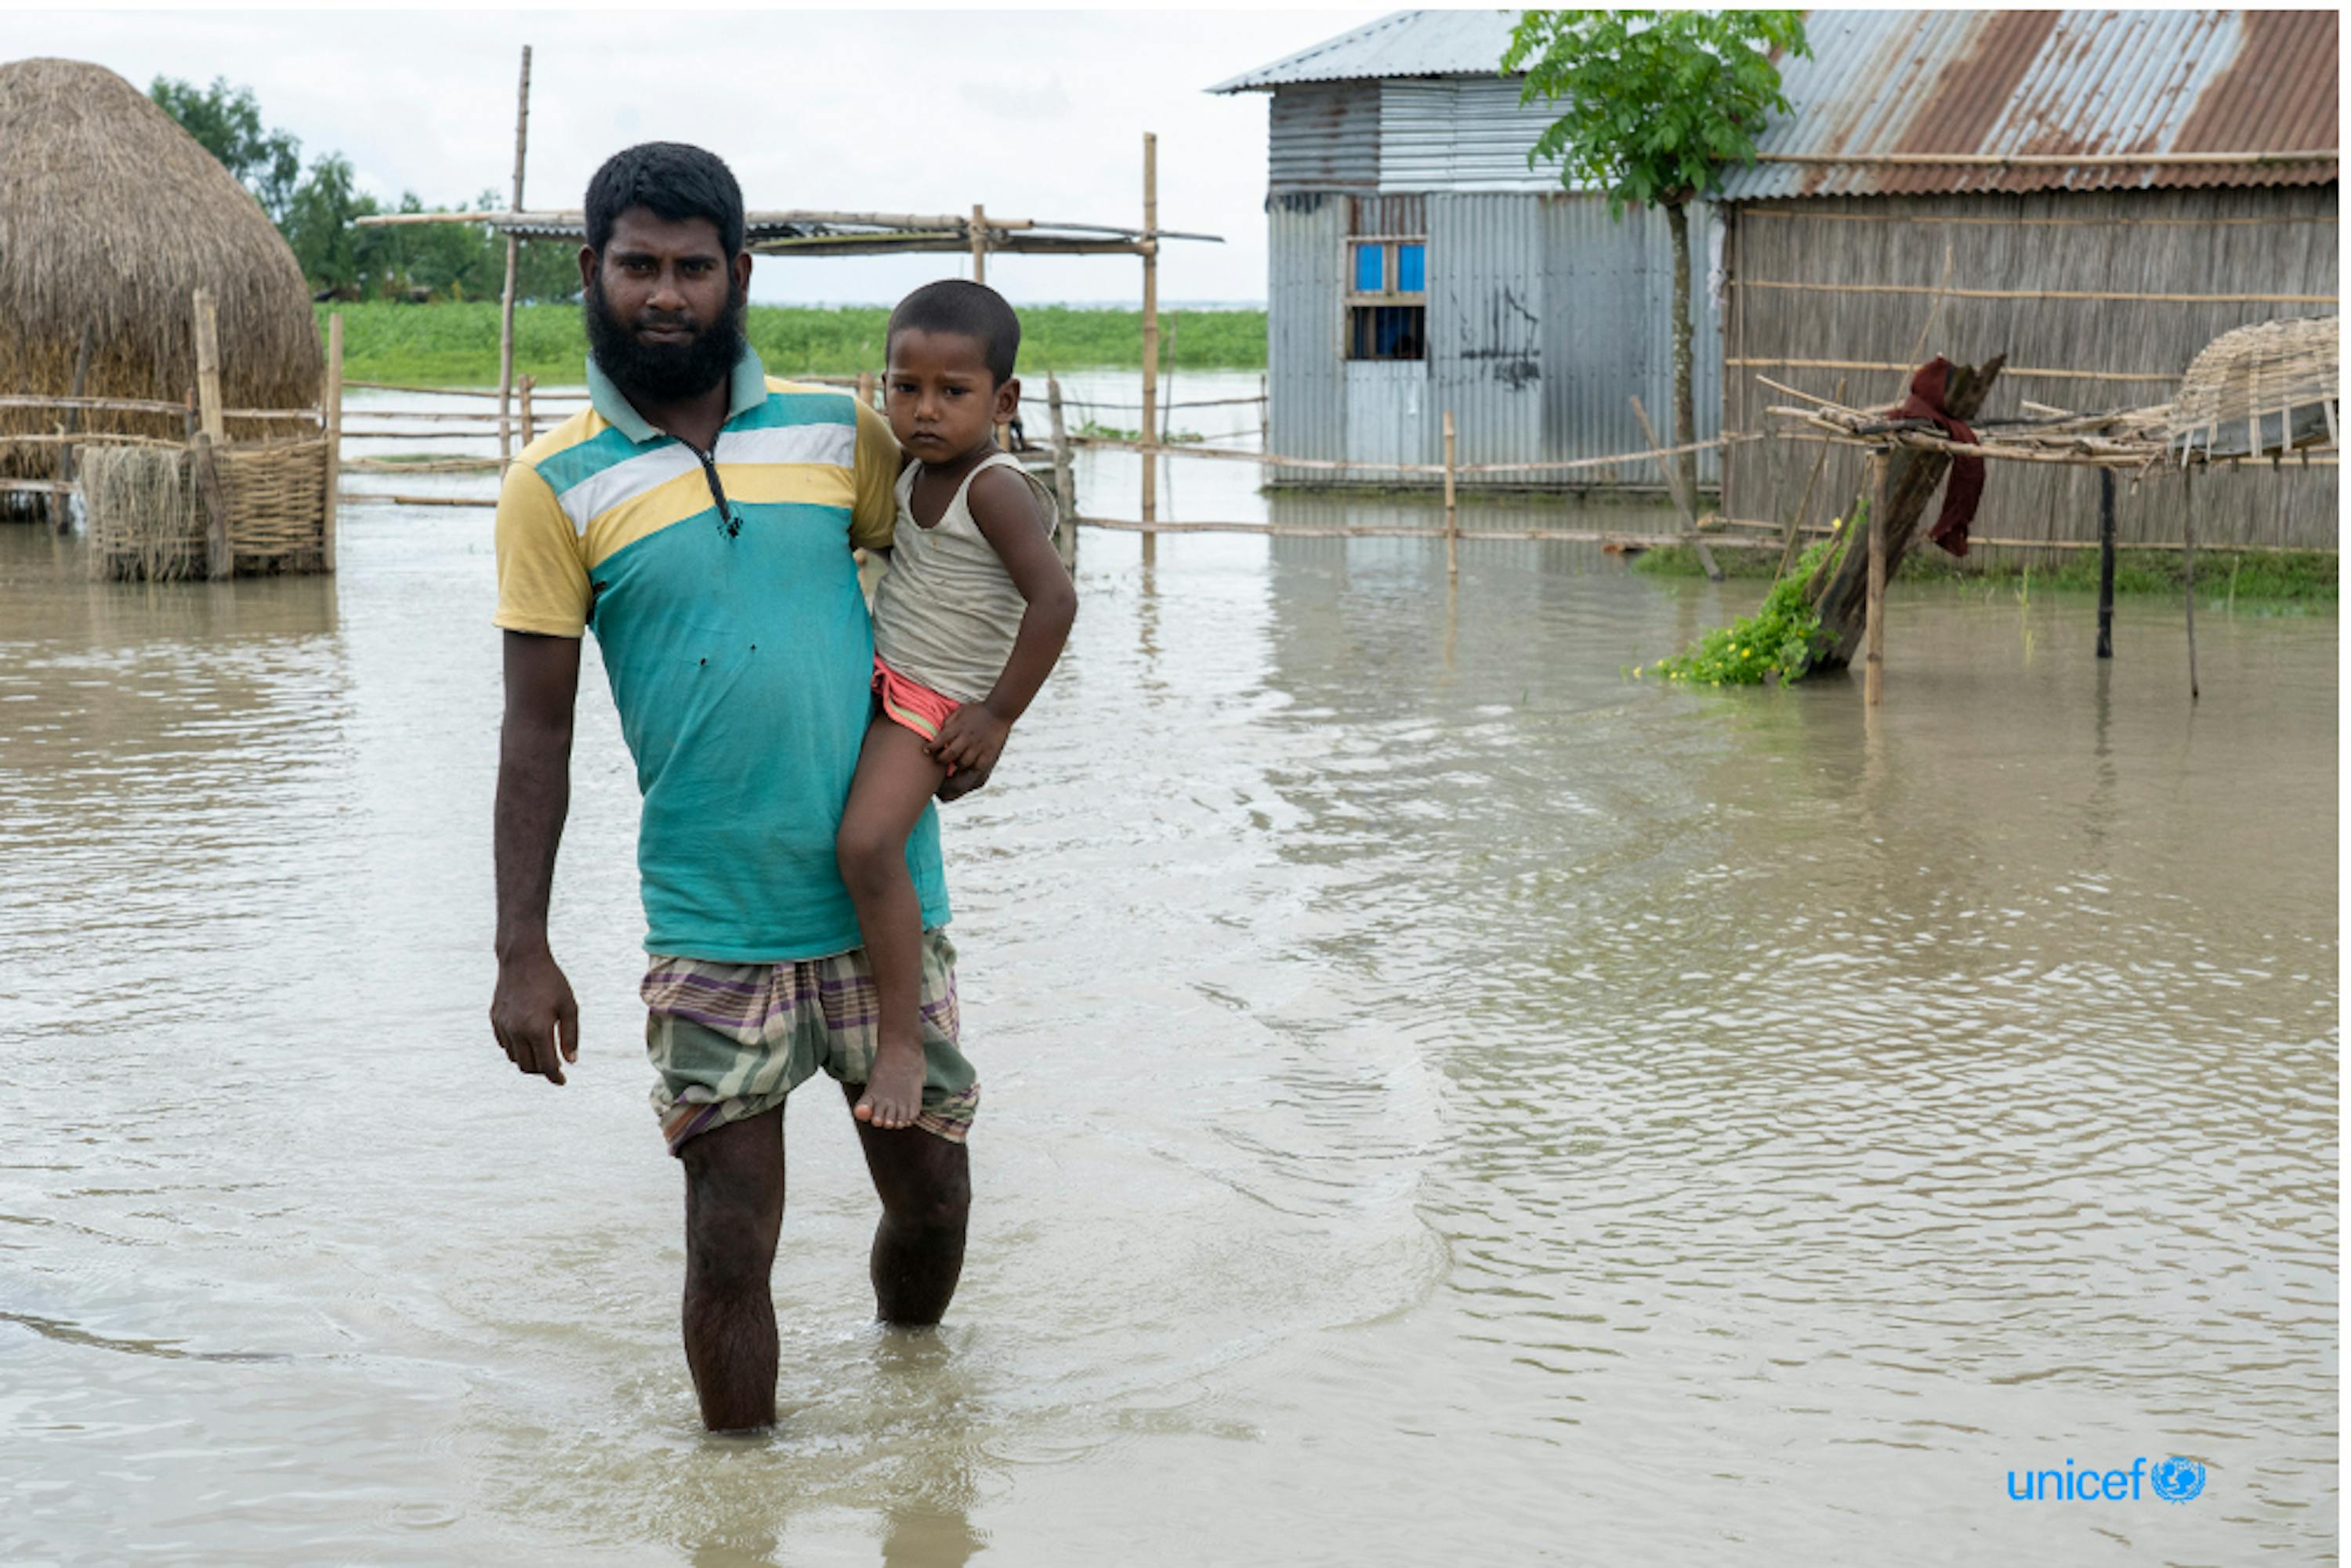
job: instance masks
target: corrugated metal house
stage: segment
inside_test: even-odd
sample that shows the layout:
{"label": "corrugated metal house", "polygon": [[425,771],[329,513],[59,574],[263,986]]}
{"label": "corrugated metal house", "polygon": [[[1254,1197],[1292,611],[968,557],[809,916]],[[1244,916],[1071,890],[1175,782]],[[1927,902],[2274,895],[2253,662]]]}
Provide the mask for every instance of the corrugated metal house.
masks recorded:
{"label": "corrugated metal house", "polygon": [[[1526,154],[1552,116],[1520,103],[1520,80],[1497,74],[1516,12],[1412,11],[1398,13],[1209,89],[1270,92],[1270,444],[1283,455],[1328,460],[1441,463],[1443,413],[1455,413],[1461,464],[1554,461],[1645,450],[1646,444],[1626,399],[1637,393],[1666,440],[1671,440],[1670,242],[1663,216],[1633,209],[1614,222],[1602,198],[1562,192],[1553,167],[1529,169]],[[1714,435],[1720,405],[1719,325],[1708,287],[1704,209],[1692,213],[1693,346],[1699,438]],[[1652,465],[1577,472],[1575,484],[1658,485]],[[1562,484],[1563,476],[1520,472],[1487,476],[1486,482]],[[1329,480],[1328,471],[1273,470],[1273,480]],[[1701,482],[1712,483],[1717,465],[1703,453]]]}
{"label": "corrugated metal house", "polygon": [[[1814,11],[1806,24],[1814,56],[1782,67],[1793,114],[1773,120],[1757,145],[1780,159],[1729,172],[1719,197],[1726,223],[1725,424],[1755,430],[1764,404],[1793,401],[1754,384],[1757,373],[1826,396],[1844,379],[1851,404],[1891,403],[1921,350],[1971,363],[2002,351],[2010,361],[1985,413],[2013,416],[2023,400],[2084,411],[2166,402],[2194,353],[2223,330],[2261,320],[2337,314],[2337,164],[2334,162],[1930,163],[1922,155],[2090,159],[2321,152],[2337,149],[2338,20],[2334,11]],[[2335,468],[2289,465],[2216,477],[2193,491],[2199,542],[2334,546],[2337,539]],[[2063,467],[1994,463],[1975,533],[1997,538],[2094,538],[2096,477]],[[1792,508],[1810,465],[1746,445],[1729,463],[1724,508],[1734,517],[1771,517],[1776,494]],[[2117,514],[2122,542],[2180,539],[2185,492],[2177,478],[2128,486]],[[1843,448],[1832,454],[1815,517],[1848,506],[1859,481],[1859,459]]]}

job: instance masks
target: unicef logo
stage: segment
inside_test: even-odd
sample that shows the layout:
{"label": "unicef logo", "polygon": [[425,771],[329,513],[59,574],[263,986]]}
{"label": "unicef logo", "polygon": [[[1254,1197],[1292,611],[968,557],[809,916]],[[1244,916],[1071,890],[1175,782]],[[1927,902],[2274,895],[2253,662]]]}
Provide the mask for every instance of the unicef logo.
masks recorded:
{"label": "unicef logo", "polygon": [[2204,1488],[2206,1477],[2205,1467],[2199,1462],[2181,1457],[2175,1456],[2156,1465],[2150,1472],[2151,1488],[2158,1498],[2172,1503],[2184,1503],[2197,1498]]}

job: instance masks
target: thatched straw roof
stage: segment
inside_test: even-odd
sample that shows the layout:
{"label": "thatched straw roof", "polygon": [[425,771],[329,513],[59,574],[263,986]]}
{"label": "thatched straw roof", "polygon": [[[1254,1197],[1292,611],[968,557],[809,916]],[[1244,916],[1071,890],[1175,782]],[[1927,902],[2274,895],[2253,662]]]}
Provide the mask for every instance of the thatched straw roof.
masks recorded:
{"label": "thatched straw roof", "polygon": [[[94,329],[89,395],[180,399],[194,385],[191,291],[206,287],[218,300],[225,399],[228,407],[303,407],[317,402],[322,356],[305,280],[288,247],[251,195],[204,149],[129,81],[97,65],[49,57],[0,64],[0,392],[67,392],[83,326]],[[110,414],[85,426],[177,435],[177,421]],[[42,429],[57,416],[0,410],[1,430]],[[21,469],[33,448],[0,449],[0,464]]]}

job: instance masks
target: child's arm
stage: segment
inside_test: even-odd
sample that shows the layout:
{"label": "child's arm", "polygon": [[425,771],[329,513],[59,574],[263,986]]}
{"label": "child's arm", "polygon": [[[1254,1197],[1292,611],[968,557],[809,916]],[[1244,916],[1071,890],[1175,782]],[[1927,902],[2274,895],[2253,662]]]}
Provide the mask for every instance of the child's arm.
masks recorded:
{"label": "child's arm", "polygon": [[983,780],[998,760],[1011,725],[1021,716],[1058,660],[1075,616],[1076,591],[1051,543],[1033,495],[1023,478],[992,468],[980,474],[971,486],[967,503],[974,521],[997,553],[1028,605],[1007,664],[985,701],[962,706],[944,722],[933,754],[938,760]]}

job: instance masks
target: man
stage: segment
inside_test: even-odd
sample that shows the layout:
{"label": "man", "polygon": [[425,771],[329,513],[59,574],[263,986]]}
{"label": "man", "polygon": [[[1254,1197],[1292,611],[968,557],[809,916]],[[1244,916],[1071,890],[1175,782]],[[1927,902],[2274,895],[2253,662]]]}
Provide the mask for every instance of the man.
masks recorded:
{"label": "man", "polygon": [[[749,259],[740,191],[724,162],[696,147],[652,142],[614,155],[589,184],[581,266],[591,405],[527,447],[507,475],[496,522],[506,702],[496,814],[498,978],[490,1019],[516,1068],[559,1085],[577,1053],[578,1007],[546,936],[549,888],[564,819],[581,635],[594,629],[643,795],[638,856],[651,966],[643,986],[655,1113],[686,1177],[685,1350],[707,1427],[734,1431],[772,1425],[778,1349],[768,1281],[784,1204],[783,1100],[820,1069],[857,1099],[872,1062],[876,1008],[852,907],[837,872],[835,835],[868,718],[872,636],[852,550],[890,543],[900,457],[885,421],[847,393],[769,381],[743,335]],[[883,1209],[869,1260],[879,1316],[893,1324],[935,1324],[959,1278],[970,1193],[965,1147],[979,1087],[961,1052],[935,812],[927,810],[906,852],[925,916],[923,1114],[904,1131],[854,1124]],[[984,784],[959,769],[942,799]]]}

